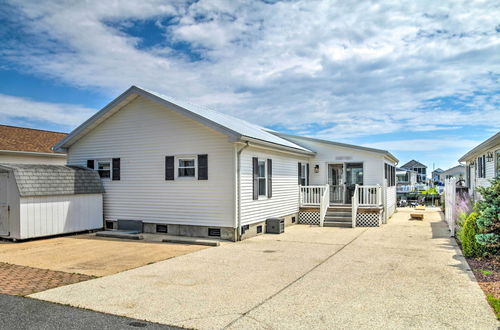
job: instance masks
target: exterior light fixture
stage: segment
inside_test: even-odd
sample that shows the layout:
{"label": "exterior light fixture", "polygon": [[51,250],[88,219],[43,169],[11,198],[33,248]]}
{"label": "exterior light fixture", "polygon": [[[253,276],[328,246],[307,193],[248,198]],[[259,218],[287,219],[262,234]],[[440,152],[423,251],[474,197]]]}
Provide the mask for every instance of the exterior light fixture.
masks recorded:
{"label": "exterior light fixture", "polygon": [[492,162],[493,160],[493,154],[492,152],[488,152],[487,155],[487,160],[488,162]]}
{"label": "exterior light fixture", "polygon": [[319,166],[317,163],[314,168],[314,172],[317,173],[319,173]]}

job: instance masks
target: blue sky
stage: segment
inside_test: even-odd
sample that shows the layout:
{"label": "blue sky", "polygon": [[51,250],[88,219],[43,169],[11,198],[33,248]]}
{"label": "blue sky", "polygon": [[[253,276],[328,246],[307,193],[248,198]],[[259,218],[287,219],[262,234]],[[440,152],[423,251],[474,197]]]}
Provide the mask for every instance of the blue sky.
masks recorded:
{"label": "blue sky", "polygon": [[390,150],[402,163],[414,158],[432,167],[450,168],[469,149],[500,130],[500,4],[496,1],[380,1],[174,1],[144,0],[140,2],[100,1],[20,1],[0,0],[0,123],[69,132],[131,85],[137,85],[203,105],[281,131]]}

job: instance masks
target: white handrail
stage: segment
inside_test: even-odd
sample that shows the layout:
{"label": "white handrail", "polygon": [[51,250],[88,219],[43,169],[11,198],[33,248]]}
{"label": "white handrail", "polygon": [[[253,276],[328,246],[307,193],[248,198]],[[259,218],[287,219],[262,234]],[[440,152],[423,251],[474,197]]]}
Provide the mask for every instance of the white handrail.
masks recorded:
{"label": "white handrail", "polygon": [[368,206],[378,206],[382,205],[382,190],[380,185],[374,185],[364,186],[356,185],[355,189],[358,194],[357,205]]}
{"label": "white handrail", "polygon": [[321,203],[322,197],[324,194],[325,189],[327,189],[328,185],[325,185],[321,186],[300,186],[300,206],[319,206]]}
{"label": "white handrail", "polygon": [[356,184],[352,198],[352,228],[355,228],[356,226],[356,221],[358,205],[359,198],[358,193],[359,189],[357,188],[360,187]]}
{"label": "white handrail", "polygon": [[323,227],[324,221],[325,216],[329,206],[330,196],[330,194],[329,189],[330,189],[329,185],[325,185],[325,190],[324,188],[323,194],[321,198],[320,209],[320,226]]}

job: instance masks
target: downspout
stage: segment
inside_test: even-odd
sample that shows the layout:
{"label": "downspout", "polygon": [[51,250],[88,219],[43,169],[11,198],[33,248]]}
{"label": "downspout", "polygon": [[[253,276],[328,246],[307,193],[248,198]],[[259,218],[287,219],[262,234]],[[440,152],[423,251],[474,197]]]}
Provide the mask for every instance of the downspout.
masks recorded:
{"label": "downspout", "polygon": [[241,240],[241,187],[241,155],[242,151],[248,147],[249,147],[249,143],[250,142],[246,141],[245,145],[237,151],[237,236],[236,240],[239,241]]}

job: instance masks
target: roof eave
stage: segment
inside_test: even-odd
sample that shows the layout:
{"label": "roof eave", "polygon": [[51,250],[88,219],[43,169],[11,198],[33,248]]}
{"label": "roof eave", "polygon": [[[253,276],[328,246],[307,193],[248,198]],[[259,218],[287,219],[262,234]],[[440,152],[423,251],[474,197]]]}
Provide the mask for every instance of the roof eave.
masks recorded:
{"label": "roof eave", "polygon": [[275,149],[294,153],[302,155],[313,156],[316,154],[314,151],[307,150],[303,150],[283,145],[275,143],[265,141],[258,139],[245,136],[242,136],[240,140],[240,141],[245,142],[247,141],[252,143],[266,147]]}
{"label": "roof eave", "polygon": [[462,162],[464,162],[468,160],[468,159],[475,158],[476,155],[482,151],[486,149],[488,149],[500,143],[500,141],[495,141],[500,138],[500,132],[499,132],[494,135],[480,144],[475,147],[464,155],[457,161]]}

